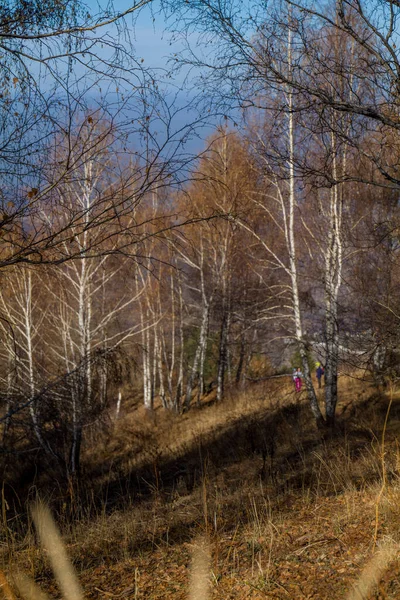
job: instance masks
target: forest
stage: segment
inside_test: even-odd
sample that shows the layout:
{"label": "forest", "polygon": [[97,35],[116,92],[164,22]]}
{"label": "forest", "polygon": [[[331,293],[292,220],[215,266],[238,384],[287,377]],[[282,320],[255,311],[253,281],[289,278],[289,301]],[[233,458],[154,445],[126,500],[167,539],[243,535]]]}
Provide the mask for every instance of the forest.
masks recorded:
{"label": "forest", "polygon": [[[322,14],[289,2],[276,5],[267,21],[237,11],[235,20],[202,2],[180,18],[189,32],[201,16],[208,37],[219,35],[212,59],[225,67],[220,71],[213,63],[201,72],[211,109],[217,114],[228,103],[241,109],[241,126],[225,117],[197,157],[187,158],[182,137],[190,134],[191,123],[175,135],[172,112],[155,88],[129,96],[122,90],[91,102],[86,89],[78,99],[75,80],[60,94],[39,94],[17,61],[4,64],[2,190],[1,380],[3,443],[5,451],[18,447],[20,436],[71,475],[78,471],[82,435],[109,414],[118,413],[124,386],[133,385],[150,412],[157,397],[165,409],[181,413],[215,387],[217,401],[222,401],[225,389],[301,366],[313,417],[319,425],[334,426],[340,361],[350,369],[364,368],[377,380],[396,375],[398,318],[398,181],[396,57],[396,3],[379,3],[367,14],[351,4],[328,5]],[[16,11],[9,39],[10,57],[28,52],[14,40],[30,32],[32,22],[20,22]],[[316,359],[325,365],[325,402],[321,412],[310,375]],[[50,27],[50,15],[34,15],[38,27]],[[182,69],[189,57],[185,47],[177,59]],[[140,69],[138,73],[145,85],[150,74]],[[79,45],[90,41],[72,39],[67,43]],[[22,105],[28,91],[35,100]],[[59,118],[60,111],[68,108],[67,117]],[[169,128],[157,136],[163,122]]]}
{"label": "forest", "polygon": [[[275,462],[285,444],[294,443],[293,456],[306,468],[306,437],[314,459],[323,455],[312,446],[320,443],[337,460],[351,436],[347,416],[350,412],[358,447],[344,460],[348,468],[369,434],[377,454],[366,480],[388,482],[384,442],[391,408],[395,408],[400,367],[400,281],[399,242],[400,212],[400,3],[396,0],[340,0],[315,3],[310,0],[204,0],[125,3],[126,7],[85,4],[79,0],[6,0],[0,7],[0,359],[0,405],[3,536],[8,552],[26,524],[26,503],[41,495],[68,524],[102,510],[116,509],[155,490],[205,487],[205,463],[222,470],[237,436],[237,462],[256,454],[261,461],[261,481],[269,477],[272,489],[290,461]],[[157,68],[149,67],[134,47],[144,11],[170,35],[171,57]],[[225,442],[205,441],[208,410],[221,430],[242,410]],[[186,425],[194,428],[193,443],[208,449],[199,466],[189,450]],[[294,393],[292,368],[301,368],[304,385],[300,394]],[[315,363],[325,367],[323,390],[316,385]],[[333,465],[326,486],[341,487]],[[247,597],[277,597],[268,587]],[[205,532],[209,537],[207,503],[203,497]],[[275,412],[279,398],[285,398],[282,413]],[[310,490],[317,474],[310,466]],[[376,511],[374,545],[380,524]],[[180,442],[186,453],[174,455]],[[22,512],[22,525],[12,524]]]}

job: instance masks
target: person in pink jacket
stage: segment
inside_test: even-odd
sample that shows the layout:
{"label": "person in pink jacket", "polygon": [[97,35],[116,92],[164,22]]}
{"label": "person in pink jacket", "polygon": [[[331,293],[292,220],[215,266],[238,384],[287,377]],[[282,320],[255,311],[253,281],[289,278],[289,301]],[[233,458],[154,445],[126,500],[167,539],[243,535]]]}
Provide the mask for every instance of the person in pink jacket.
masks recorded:
{"label": "person in pink jacket", "polygon": [[294,368],[293,371],[293,380],[295,384],[295,388],[296,392],[300,392],[302,387],[302,379],[303,375],[300,369],[301,368]]}

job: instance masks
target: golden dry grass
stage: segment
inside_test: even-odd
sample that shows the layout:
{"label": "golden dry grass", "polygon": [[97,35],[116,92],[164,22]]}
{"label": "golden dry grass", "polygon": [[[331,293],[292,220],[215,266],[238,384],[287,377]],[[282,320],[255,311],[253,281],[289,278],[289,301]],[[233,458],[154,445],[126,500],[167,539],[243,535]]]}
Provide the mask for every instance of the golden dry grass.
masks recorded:
{"label": "golden dry grass", "polygon": [[[136,424],[131,414],[116,430],[114,439],[104,445],[113,445],[112,457],[123,473],[142,466],[150,456],[156,456],[160,473],[159,487],[153,483],[153,493],[141,497],[125,498],[123,504],[103,510],[64,529],[64,546],[52,541],[61,539],[51,521],[42,527],[48,516],[47,510],[34,510],[40,549],[30,535],[10,552],[3,550],[2,563],[6,573],[29,572],[40,584],[40,591],[27,576],[14,578],[19,594],[27,600],[44,600],[44,590],[52,597],[59,597],[60,589],[65,600],[92,599],[128,598],[154,600],[165,598],[198,600],[219,599],[304,598],[362,600],[399,598],[400,476],[397,438],[400,428],[398,417],[399,394],[394,393],[392,418],[388,419],[385,446],[381,435],[389,398],[373,396],[372,391],[353,379],[341,379],[341,409],[347,425],[340,435],[326,438],[307,425],[307,411],[292,410],[290,389],[279,398],[276,388],[255,387],[244,399],[237,396],[224,405],[207,407],[180,418],[157,415],[155,423]],[[254,434],[254,424],[285,407],[285,418],[273,421],[277,425],[275,454],[270,471],[263,472],[263,458],[258,449],[246,454],[247,445],[230,454],[227,448],[223,464],[204,450],[222,449],[225,440],[241,442],[240,427],[250,422]],[[180,459],[199,447],[202,451],[198,481],[190,488],[178,478],[170,488],[163,485],[163,460]],[[128,454],[127,462],[123,463],[127,431],[142,432],[143,447]],[[66,550],[79,574],[83,593],[66,556]],[[103,449],[99,448],[88,456],[89,463],[102,455]],[[6,589],[2,587],[6,600],[14,600]],[[366,388],[371,400],[363,405]],[[103,471],[96,482],[106,477]]]}

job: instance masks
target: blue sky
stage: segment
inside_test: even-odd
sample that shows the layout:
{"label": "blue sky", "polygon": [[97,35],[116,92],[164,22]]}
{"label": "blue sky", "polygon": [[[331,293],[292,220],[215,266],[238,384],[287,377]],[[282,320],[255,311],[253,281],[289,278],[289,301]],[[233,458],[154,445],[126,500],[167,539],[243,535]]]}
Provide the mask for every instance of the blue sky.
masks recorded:
{"label": "blue sky", "polygon": [[[146,6],[137,15],[126,17],[126,25],[131,28],[131,41],[133,41],[135,55],[138,60],[144,59],[143,66],[160,71],[156,78],[165,92],[165,97],[172,99],[177,92],[176,102],[182,109],[173,120],[174,130],[179,129],[193,122],[199,116],[194,110],[184,108],[193,96],[193,93],[188,93],[184,91],[179,91],[184,77],[184,72],[178,73],[174,72],[171,78],[163,81],[161,70],[169,70],[171,65],[167,61],[175,52],[179,52],[180,42],[174,40],[172,34],[167,30],[164,16],[160,11],[160,5],[158,0],[154,0],[150,6]],[[211,119],[211,125],[198,127],[198,137],[192,136],[185,146],[187,152],[197,152],[203,149],[205,144],[205,139],[213,133],[216,123],[216,119]],[[98,6],[105,6],[108,0],[87,0],[86,4],[92,17],[99,12]],[[132,6],[132,0],[114,0],[115,11],[122,12]],[[107,32],[112,35],[115,25],[107,28]]]}
{"label": "blue sky", "polygon": [[[154,69],[170,69],[169,59],[175,52],[179,52],[181,46],[179,41],[174,40],[172,34],[167,30],[165,20],[159,9],[159,2],[156,0],[142,10],[137,18],[133,34],[134,44],[137,56],[144,59],[144,64]],[[185,124],[185,118],[188,123],[195,117],[194,112],[183,110],[174,126],[181,126]],[[191,151],[198,151],[204,148],[204,141],[201,139],[194,139],[187,145],[187,149]],[[184,78],[184,73],[182,72],[174,75],[170,82],[174,87],[179,88]],[[120,11],[127,9],[132,5],[128,0],[115,0],[115,7]],[[201,129],[201,138],[205,138],[213,132],[213,127],[208,126]],[[187,103],[183,93],[179,95],[182,104]]]}
{"label": "blue sky", "polygon": [[[166,66],[167,56],[171,54],[173,50],[170,44],[171,36],[166,30],[164,17],[160,12],[160,5],[158,1],[154,0],[151,4],[146,6],[138,13],[134,13],[136,22],[135,27],[132,27],[133,38],[138,56],[145,59],[146,64],[154,68]],[[128,9],[132,6],[132,0],[114,0],[114,7],[116,11],[121,12]],[[95,0],[88,0],[86,3],[90,11],[94,14],[98,11],[98,4],[105,6],[107,1],[101,0],[99,3]],[[127,16],[126,21],[127,25],[132,25],[132,16]]]}

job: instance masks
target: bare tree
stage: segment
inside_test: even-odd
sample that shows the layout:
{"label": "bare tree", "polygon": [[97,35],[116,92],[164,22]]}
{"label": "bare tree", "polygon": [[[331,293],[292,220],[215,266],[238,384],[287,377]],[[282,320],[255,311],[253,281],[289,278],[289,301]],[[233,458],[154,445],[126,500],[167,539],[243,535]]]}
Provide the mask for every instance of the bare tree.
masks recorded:
{"label": "bare tree", "polygon": [[39,414],[40,408],[34,400],[40,379],[40,373],[38,355],[43,322],[46,318],[46,307],[42,306],[37,293],[39,282],[37,274],[31,267],[17,267],[8,273],[8,277],[0,293],[1,327],[3,340],[2,349],[5,369],[2,376],[5,389],[6,401],[6,414],[13,406],[12,398],[19,399],[25,395],[29,400],[29,409],[33,431],[36,438],[42,447],[48,449],[42,434]]}
{"label": "bare tree", "polygon": [[[396,82],[398,78],[397,23],[400,9],[396,2],[351,3],[345,2],[325,5],[320,10],[306,2],[285,0],[267,4],[257,0],[245,6],[234,1],[221,4],[212,0],[202,0],[188,6],[178,1],[174,3],[177,28],[182,31],[190,52],[177,57],[177,63],[196,65],[200,70],[200,79],[219,111],[242,110],[246,114],[264,113],[266,118],[286,124],[271,128],[272,135],[266,140],[259,140],[263,150],[261,157],[267,162],[268,184],[276,185],[277,195],[281,194],[283,215],[282,225],[286,240],[287,262],[280,253],[271,253],[270,241],[258,236],[278,268],[289,277],[295,336],[299,344],[309,397],[314,415],[320,424],[322,419],[309,373],[299,291],[299,266],[296,256],[300,234],[295,220],[301,221],[302,205],[308,202],[299,191],[311,184],[330,188],[324,209],[326,235],[322,250],[324,258],[325,319],[324,332],[327,350],[327,382],[325,399],[327,422],[333,425],[337,399],[337,377],[339,344],[338,309],[344,254],[343,208],[346,198],[346,184],[349,180],[394,186],[398,185],[397,158],[392,158],[387,141],[398,128],[398,107]],[[195,49],[190,43],[192,30],[205,39],[213,36],[213,52],[209,53],[200,43]],[[370,163],[370,168],[362,173],[348,167],[349,155]],[[313,144],[320,144],[326,159],[315,166],[308,151]]]}

